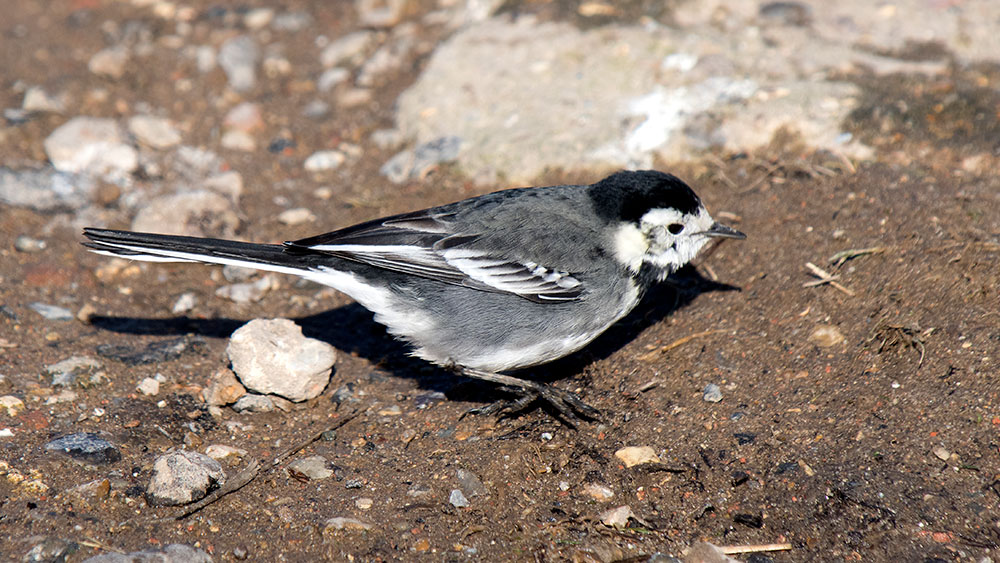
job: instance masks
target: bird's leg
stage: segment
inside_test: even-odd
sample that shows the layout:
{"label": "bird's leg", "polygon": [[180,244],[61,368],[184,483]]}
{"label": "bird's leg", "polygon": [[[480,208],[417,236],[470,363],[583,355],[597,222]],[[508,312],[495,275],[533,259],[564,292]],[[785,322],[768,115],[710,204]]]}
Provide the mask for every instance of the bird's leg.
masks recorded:
{"label": "bird's leg", "polygon": [[513,402],[499,402],[471,411],[477,414],[491,415],[501,412],[519,412],[536,400],[541,399],[550,405],[573,427],[572,421],[578,418],[595,419],[599,418],[599,411],[584,402],[574,393],[562,390],[546,384],[492,372],[462,367],[455,367],[458,372],[465,376],[499,384],[501,389],[517,396]]}

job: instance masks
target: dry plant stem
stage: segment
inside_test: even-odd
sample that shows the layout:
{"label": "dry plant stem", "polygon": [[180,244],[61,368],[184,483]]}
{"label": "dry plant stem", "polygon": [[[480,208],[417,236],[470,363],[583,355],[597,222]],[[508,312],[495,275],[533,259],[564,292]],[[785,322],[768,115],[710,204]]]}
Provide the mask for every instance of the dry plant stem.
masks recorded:
{"label": "dry plant stem", "polygon": [[327,432],[341,428],[359,415],[359,411],[354,411],[333,425],[313,435],[309,438],[280,453],[262,467],[258,460],[252,459],[247,466],[230,479],[221,487],[200,501],[187,507],[172,519],[181,520],[199,511],[206,506],[226,495],[236,491],[248,484],[259,475],[261,471],[268,472],[291,456],[318,440]]}
{"label": "dry plant stem", "polygon": [[802,287],[813,287],[821,285],[828,284],[834,287],[849,296],[854,297],[855,293],[836,281],[834,281],[840,277],[836,275],[832,275],[810,262],[806,262],[806,267],[814,275],[820,279],[804,283]]}

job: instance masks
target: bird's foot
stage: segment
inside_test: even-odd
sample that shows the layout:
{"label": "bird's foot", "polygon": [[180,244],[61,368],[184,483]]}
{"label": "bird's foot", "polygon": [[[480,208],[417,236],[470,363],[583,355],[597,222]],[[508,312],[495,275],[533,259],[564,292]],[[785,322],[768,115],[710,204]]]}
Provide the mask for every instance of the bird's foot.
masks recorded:
{"label": "bird's foot", "polygon": [[470,410],[469,414],[513,416],[523,411],[535,402],[541,402],[553,408],[558,414],[561,421],[575,429],[575,422],[580,419],[595,420],[599,418],[600,412],[580,399],[575,393],[546,384],[495,373],[465,368],[461,370],[462,375],[500,384],[500,389],[515,396],[514,400],[500,400],[486,406]]}

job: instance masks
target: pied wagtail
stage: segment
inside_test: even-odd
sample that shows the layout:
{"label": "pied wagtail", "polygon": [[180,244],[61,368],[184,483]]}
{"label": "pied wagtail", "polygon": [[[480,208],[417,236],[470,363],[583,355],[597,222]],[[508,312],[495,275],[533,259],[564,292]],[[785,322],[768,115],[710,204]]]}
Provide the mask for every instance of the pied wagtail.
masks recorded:
{"label": "pied wagtail", "polygon": [[373,220],[322,235],[281,244],[265,244],[87,228],[85,245],[98,253],[138,260],[226,264],[297,275],[343,292],[374,313],[375,321],[385,325],[390,333],[412,345],[413,355],[471,377],[496,382],[519,394],[518,409],[541,396],[570,421],[576,413],[595,418],[598,412],[570,392],[503,373],[552,361],[581,349],[638,305],[645,291],[690,261],[712,237],[746,238],[744,234],[713,220],[694,191],[677,177],[657,171],[622,171],[589,186],[571,185],[506,190],[427,209]]}

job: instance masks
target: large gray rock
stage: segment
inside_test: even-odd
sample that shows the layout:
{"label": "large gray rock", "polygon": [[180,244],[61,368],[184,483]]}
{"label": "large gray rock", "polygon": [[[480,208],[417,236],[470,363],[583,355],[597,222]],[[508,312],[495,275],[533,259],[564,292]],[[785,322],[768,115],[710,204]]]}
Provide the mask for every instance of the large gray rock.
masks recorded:
{"label": "large gray rock", "polygon": [[328,384],[337,353],[330,344],[303,336],[301,328],[289,319],[256,319],[243,326],[233,333],[227,351],[234,371],[249,390],[264,394],[275,394],[294,401],[304,401],[318,396]]}

